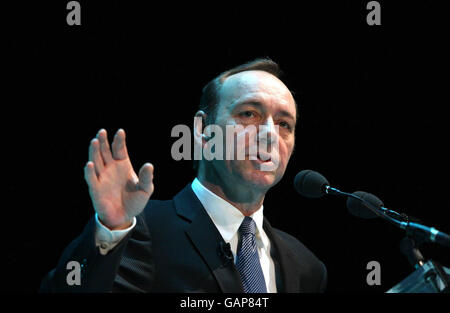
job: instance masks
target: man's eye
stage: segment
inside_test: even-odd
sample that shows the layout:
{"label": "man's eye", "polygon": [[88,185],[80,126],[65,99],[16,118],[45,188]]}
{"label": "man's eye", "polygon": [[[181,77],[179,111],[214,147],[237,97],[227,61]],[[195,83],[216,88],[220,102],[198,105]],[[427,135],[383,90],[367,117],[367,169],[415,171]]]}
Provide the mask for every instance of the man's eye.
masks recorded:
{"label": "man's eye", "polygon": [[254,117],[255,114],[251,111],[243,111],[245,112],[241,112],[239,115],[242,117],[244,117],[249,118]]}
{"label": "man's eye", "polygon": [[290,124],[286,122],[283,122],[283,121],[279,123],[280,126],[287,129],[291,130],[292,128]]}

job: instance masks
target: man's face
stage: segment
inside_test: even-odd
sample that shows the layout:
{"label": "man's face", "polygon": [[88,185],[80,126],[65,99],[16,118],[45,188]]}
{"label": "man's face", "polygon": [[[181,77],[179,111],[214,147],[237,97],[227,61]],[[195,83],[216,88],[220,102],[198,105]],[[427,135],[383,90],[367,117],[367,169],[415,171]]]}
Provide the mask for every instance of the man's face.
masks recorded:
{"label": "man's face", "polygon": [[[245,128],[237,133],[237,138],[245,138],[244,144],[235,144],[234,152],[245,149],[245,160],[235,158],[213,161],[213,166],[220,176],[240,186],[244,185],[263,190],[267,190],[278,182],[283,176],[294,147],[295,140],[296,106],[292,95],[286,86],[277,78],[269,73],[262,71],[245,71],[229,77],[225,80],[219,93],[220,101],[218,105],[215,124],[223,128],[223,133],[226,134],[226,125],[241,125]],[[249,147],[256,144],[261,145],[263,139],[267,139],[271,160],[265,162],[267,155],[250,158],[249,153]],[[271,170],[262,170],[264,164]],[[255,128],[256,132],[247,131]],[[246,127],[251,125],[255,127]]]}

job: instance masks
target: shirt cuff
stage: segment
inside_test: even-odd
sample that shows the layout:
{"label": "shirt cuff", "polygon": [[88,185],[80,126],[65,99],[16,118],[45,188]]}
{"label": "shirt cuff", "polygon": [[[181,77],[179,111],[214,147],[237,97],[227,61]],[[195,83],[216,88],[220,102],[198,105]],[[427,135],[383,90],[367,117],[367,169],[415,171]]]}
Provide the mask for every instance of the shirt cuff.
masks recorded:
{"label": "shirt cuff", "polygon": [[98,217],[97,212],[95,215],[96,228],[95,235],[95,242],[97,247],[99,247],[100,253],[103,255],[105,255],[116,246],[117,246],[124,237],[135,227],[136,223],[136,219],[137,218],[133,217],[133,221],[131,226],[125,229],[121,230],[111,230],[109,229],[101,223]]}

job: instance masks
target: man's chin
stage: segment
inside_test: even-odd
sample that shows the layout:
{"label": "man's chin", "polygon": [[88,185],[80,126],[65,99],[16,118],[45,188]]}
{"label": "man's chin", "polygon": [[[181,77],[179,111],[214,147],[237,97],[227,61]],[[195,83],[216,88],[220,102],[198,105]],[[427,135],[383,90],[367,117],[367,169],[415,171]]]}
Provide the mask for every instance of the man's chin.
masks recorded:
{"label": "man's chin", "polygon": [[264,189],[269,189],[273,186],[278,182],[275,172],[271,171],[266,171],[254,170],[247,174],[246,180],[250,183],[249,184],[257,188]]}

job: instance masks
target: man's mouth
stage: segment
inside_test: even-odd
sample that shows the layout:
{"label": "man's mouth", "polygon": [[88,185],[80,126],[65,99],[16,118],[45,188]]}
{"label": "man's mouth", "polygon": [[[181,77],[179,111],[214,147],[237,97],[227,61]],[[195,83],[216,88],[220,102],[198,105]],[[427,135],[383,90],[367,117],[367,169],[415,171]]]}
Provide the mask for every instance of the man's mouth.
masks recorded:
{"label": "man's mouth", "polygon": [[267,163],[272,161],[271,155],[267,153],[258,153],[257,156],[257,160],[262,163]]}

